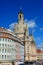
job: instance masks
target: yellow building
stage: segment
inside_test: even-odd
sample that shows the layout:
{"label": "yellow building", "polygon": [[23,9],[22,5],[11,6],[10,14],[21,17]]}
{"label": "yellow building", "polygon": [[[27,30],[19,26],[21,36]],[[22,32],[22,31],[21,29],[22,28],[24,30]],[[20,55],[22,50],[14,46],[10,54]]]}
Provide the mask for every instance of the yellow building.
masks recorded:
{"label": "yellow building", "polygon": [[35,38],[31,35],[29,35],[29,39],[26,41],[25,42],[25,61],[36,61],[37,60],[37,56],[36,45],[34,39]]}
{"label": "yellow building", "polygon": [[24,48],[25,52],[24,51],[25,54],[25,61],[31,61],[36,60],[36,44],[34,43],[34,39],[32,35],[30,36],[29,37],[28,26],[24,21],[24,16],[22,11],[21,10],[18,14],[18,22],[19,23],[15,24],[15,28],[14,32],[21,40],[22,42],[23,40],[24,44],[25,50]]}
{"label": "yellow building", "polygon": [[37,58],[36,54],[37,56],[36,45],[34,41],[34,38],[31,34],[29,37],[29,42],[28,47],[29,51],[28,49],[29,55],[29,61],[33,61],[38,59]]}

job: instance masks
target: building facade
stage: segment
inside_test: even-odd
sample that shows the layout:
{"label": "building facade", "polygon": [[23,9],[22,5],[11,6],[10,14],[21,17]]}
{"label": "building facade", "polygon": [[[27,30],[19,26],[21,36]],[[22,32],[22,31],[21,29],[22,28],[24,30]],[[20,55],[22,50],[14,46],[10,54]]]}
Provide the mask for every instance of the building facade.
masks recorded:
{"label": "building facade", "polygon": [[43,61],[43,50],[37,49],[37,60],[39,61]]}
{"label": "building facade", "polygon": [[0,28],[0,65],[12,65],[12,62],[16,63],[15,62],[15,61],[17,62],[20,61],[18,62],[23,61],[24,61],[24,45],[23,44],[17,36],[15,35],[14,34],[12,31],[4,29],[5,28]]}
{"label": "building facade", "polygon": [[37,59],[37,55],[36,46],[33,35],[31,35],[33,34],[29,35],[29,46],[28,44],[29,48],[27,49],[29,49],[28,53],[29,51],[29,57],[30,61],[36,61]]}
{"label": "building facade", "polygon": [[[30,60],[31,61],[31,60],[36,60],[36,54],[35,54],[36,53],[36,44],[33,41],[35,40],[33,38],[32,36],[29,36],[28,26],[27,23],[25,23],[23,12],[21,11],[18,13],[18,23],[15,24],[15,27],[14,27],[15,29],[14,29],[14,32],[21,39],[21,41],[23,41],[24,44],[24,47],[25,49],[24,50],[26,51],[24,53],[25,54],[25,61],[27,61]],[[34,55],[34,57],[32,57],[30,56],[30,52],[32,56]],[[34,52],[34,53],[33,52]],[[32,54],[33,54],[33,55]]]}

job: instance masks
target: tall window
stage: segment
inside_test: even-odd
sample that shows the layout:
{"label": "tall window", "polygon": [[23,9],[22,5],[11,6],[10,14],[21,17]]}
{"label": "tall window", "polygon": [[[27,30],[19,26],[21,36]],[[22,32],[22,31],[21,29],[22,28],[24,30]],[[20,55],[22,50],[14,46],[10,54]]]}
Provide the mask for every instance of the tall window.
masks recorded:
{"label": "tall window", "polygon": [[5,51],[6,53],[6,48]]}
{"label": "tall window", "polygon": [[5,58],[6,60],[6,56],[5,54]]}
{"label": "tall window", "polygon": [[0,40],[1,42],[1,37]]}
{"label": "tall window", "polygon": [[4,44],[1,45],[4,46]]}
{"label": "tall window", "polygon": [[20,18],[21,20],[21,16],[20,14]]}
{"label": "tall window", "polygon": [[2,54],[4,51],[4,49],[2,49]]}
{"label": "tall window", "polygon": [[4,37],[3,40],[4,42]]}
{"label": "tall window", "polygon": [[5,40],[6,41],[7,41],[6,37]]}
{"label": "tall window", "polygon": [[2,60],[4,57],[4,55],[2,55]]}
{"label": "tall window", "polygon": [[9,38],[8,41],[9,43]]}

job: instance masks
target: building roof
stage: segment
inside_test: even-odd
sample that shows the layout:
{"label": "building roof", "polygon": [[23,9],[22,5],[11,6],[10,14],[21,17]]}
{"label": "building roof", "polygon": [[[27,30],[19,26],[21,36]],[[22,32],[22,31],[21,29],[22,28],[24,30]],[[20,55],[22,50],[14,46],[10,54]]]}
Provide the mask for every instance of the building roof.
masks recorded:
{"label": "building roof", "polygon": [[37,49],[37,53],[43,53],[43,50],[39,49]]}
{"label": "building roof", "polygon": [[23,45],[23,42],[19,39],[21,38],[17,38],[19,37],[15,35],[14,32],[9,29],[1,28],[0,29],[0,33],[9,34],[15,37],[11,38],[10,36],[6,35],[4,35],[0,36],[0,37],[12,39],[14,40],[14,39],[19,42]]}
{"label": "building roof", "polygon": [[2,30],[5,30],[5,28],[0,28],[0,32]]}

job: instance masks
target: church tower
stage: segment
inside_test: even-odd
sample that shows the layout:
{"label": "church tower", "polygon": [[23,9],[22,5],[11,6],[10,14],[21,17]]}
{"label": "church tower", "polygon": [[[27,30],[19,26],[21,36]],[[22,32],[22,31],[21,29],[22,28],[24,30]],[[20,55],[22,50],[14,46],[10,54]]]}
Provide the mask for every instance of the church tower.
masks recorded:
{"label": "church tower", "polygon": [[24,23],[24,16],[22,11],[21,10],[18,14],[18,22],[23,23]]}
{"label": "church tower", "polygon": [[25,28],[27,31],[28,34],[28,27],[26,23],[24,23],[24,15],[22,11],[20,10],[18,14],[18,22],[15,26],[14,34],[15,33],[22,41],[24,37]]}

